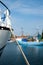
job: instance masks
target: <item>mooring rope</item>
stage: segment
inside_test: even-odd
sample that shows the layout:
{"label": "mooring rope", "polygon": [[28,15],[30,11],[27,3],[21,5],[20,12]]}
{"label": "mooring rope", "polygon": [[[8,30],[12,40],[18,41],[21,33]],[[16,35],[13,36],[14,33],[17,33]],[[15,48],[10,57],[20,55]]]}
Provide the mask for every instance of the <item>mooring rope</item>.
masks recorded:
{"label": "mooring rope", "polygon": [[16,42],[23,56],[25,60],[27,65],[30,65],[26,57],[26,56],[23,51],[21,46],[19,44],[17,40],[16,41]]}
{"label": "mooring rope", "polygon": [[[27,59],[25,54],[22,49],[22,48],[19,44],[17,40],[15,38],[16,43],[18,46],[18,47],[20,50],[23,56],[23,58],[24,58],[27,65],[30,65]],[[11,30],[12,35],[13,33],[12,28]],[[14,37],[15,37],[15,36],[14,35]]]}

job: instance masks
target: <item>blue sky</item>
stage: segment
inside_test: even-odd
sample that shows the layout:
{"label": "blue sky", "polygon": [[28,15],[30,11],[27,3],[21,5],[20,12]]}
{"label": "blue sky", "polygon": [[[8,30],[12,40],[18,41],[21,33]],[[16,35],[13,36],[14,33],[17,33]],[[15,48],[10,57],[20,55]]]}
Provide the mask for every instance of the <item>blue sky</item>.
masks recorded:
{"label": "blue sky", "polygon": [[0,0],[5,3],[10,10],[11,12],[11,20],[12,26],[14,30],[15,35],[21,35],[21,28],[23,28],[24,34],[28,35],[31,34],[29,35],[34,35],[37,31],[38,30],[41,34],[41,32],[43,28],[43,0]]}

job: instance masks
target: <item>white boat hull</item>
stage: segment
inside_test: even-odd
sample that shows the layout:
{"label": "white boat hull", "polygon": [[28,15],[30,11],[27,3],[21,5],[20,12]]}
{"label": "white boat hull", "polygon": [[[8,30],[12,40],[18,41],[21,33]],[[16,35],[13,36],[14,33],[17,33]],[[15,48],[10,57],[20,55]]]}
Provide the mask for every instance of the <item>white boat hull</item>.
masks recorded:
{"label": "white boat hull", "polygon": [[0,30],[0,49],[4,47],[6,44],[6,43],[10,37],[11,32],[8,30]]}

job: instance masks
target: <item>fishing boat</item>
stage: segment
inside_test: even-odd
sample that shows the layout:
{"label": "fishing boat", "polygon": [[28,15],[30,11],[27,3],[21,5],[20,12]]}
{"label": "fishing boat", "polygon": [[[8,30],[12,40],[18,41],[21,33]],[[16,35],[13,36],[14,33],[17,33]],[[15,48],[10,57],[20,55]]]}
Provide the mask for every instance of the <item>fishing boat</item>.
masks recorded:
{"label": "fishing boat", "polygon": [[[11,35],[11,25],[10,16],[10,12],[6,5],[1,1],[0,2],[6,9],[3,13],[2,12],[2,10],[0,10],[0,50],[4,48],[6,44],[6,43],[9,39]],[[1,16],[1,13],[2,15],[4,12],[4,17]]]}

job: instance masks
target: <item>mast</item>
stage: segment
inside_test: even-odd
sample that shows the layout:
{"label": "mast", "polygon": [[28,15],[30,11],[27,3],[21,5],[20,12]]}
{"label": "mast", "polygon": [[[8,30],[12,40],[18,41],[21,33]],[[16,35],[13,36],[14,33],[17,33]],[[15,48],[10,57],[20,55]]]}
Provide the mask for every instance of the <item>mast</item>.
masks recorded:
{"label": "mast", "polygon": [[21,27],[21,33],[23,37],[24,34],[23,27]]}

